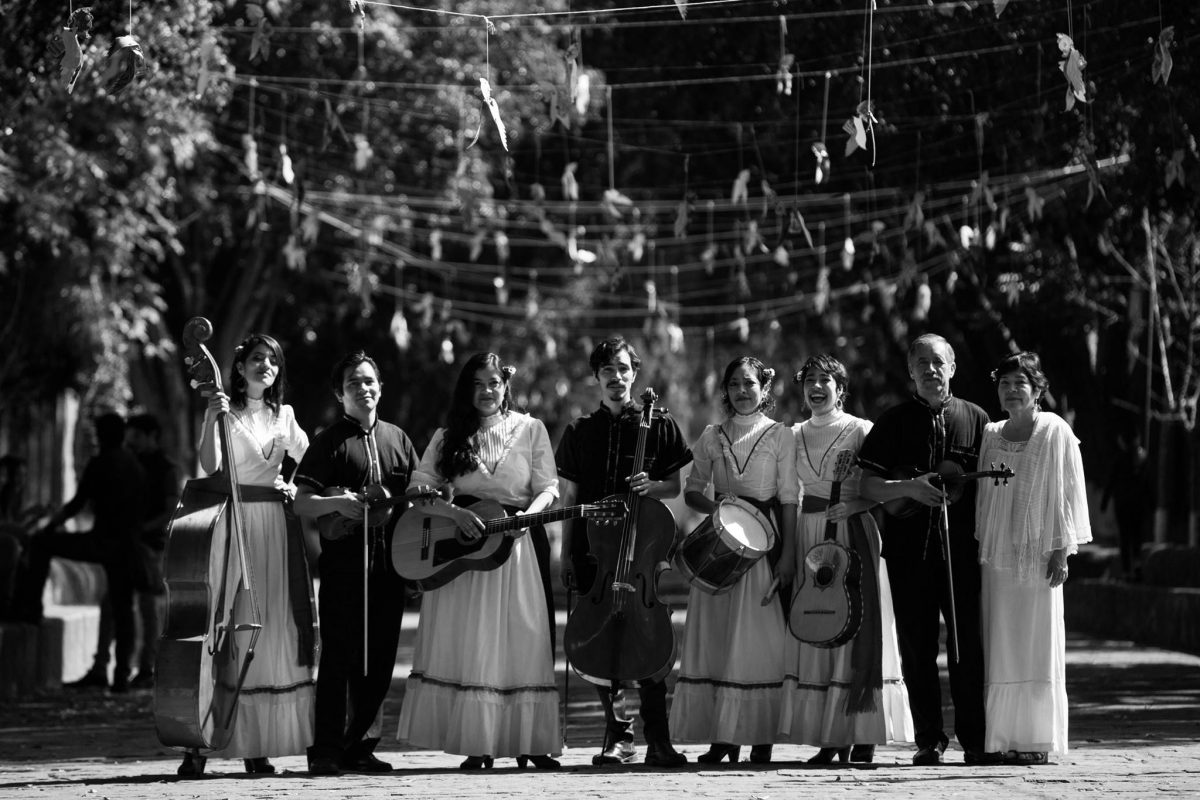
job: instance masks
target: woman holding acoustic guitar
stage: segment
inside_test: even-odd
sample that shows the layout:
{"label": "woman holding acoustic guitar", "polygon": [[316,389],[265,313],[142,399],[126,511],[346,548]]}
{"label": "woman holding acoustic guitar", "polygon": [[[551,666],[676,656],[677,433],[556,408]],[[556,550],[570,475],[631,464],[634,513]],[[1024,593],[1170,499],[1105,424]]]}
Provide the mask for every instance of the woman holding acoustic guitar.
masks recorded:
{"label": "woman holding acoustic guitar", "polygon": [[[521,767],[530,761],[539,769],[557,769],[560,763],[545,753],[559,753],[562,745],[546,598],[531,539],[519,531],[506,560],[494,569],[466,571],[446,584],[424,593],[413,661],[400,718],[397,738],[408,745],[467,755],[461,769],[491,768],[495,756],[516,756]],[[411,483],[454,488],[455,505],[440,498],[426,500],[411,510],[452,519],[468,541],[480,539],[488,524],[468,507],[482,500],[496,501],[510,514],[535,514],[549,507],[558,495],[558,480],[552,448],[543,422],[512,409],[510,379],[515,371],[490,352],[473,355],[463,367],[456,384],[445,427],[435,432]]]}
{"label": "woman holding acoustic guitar", "polygon": [[[695,463],[684,487],[687,505],[720,520],[727,504],[738,504],[738,510],[727,515],[734,525],[701,526],[680,547],[680,564],[692,581],[678,677],[669,722],[677,740],[711,742],[710,750],[696,758],[701,763],[737,762],[742,743],[751,745],[750,762],[769,764],[777,731],[785,633],[781,603],[772,593],[773,573],[771,559],[763,557],[776,539],[777,524],[785,541],[793,537],[799,488],[795,479],[793,438],[789,428],[765,415],[774,406],[771,391],[774,372],[755,357],[740,357],[727,365],[721,386],[725,422],[706,427],[693,449]],[[704,533],[715,539],[719,527],[728,528],[733,545],[746,545],[760,557],[751,564],[733,564],[727,581],[720,564],[731,560],[718,541],[706,545]],[[716,553],[714,557],[692,558],[692,553]],[[707,495],[711,484],[715,500]]]}
{"label": "woman holding acoustic guitar", "polygon": [[[876,743],[913,740],[913,727],[900,666],[894,617],[886,568],[880,557],[880,534],[868,510],[873,504],[858,496],[859,471],[853,461],[872,423],[843,411],[848,381],[846,367],[834,357],[824,354],[808,359],[793,380],[802,385],[803,399],[812,413],[811,419],[794,426],[796,473],[804,491],[796,537],[786,540],[780,571],[786,581],[795,575],[794,601],[788,625],[793,634],[786,645],[784,690],[779,732],[781,740],[819,746],[819,750],[808,763],[872,762]],[[822,578],[817,547],[832,533],[836,542],[857,554],[857,585],[849,593],[832,588],[817,592],[823,598],[839,596],[847,603],[861,603],[858,632],[846,631],[848,642],[815,632],[816,623],[839,617],[828,609],[817,616],[808,589]]]}
{"label": "woman holding acoustic guitar", "polygon": [[1065,685],[1065,638],[1062,585],[1068,576],[1067,558],[1092,538],[1079,442],[1068,424],[1060,417],[1039,407],[1048,385],[1037,354],[1024,352],[1004,357],[992,374],[1007,420],[986,425],[979,463],[1003,462],[1016,473],[1008,487],[984,480],[979,485],[976,505],[979,558],[982,568],[982,627],[985,658],[986,752],[1003,754],[1007,763],[1046,764],[1049,753],[1065,754],[1067,748],[1068,706]]}
{"label": "woman holding acoustic guitar", "polygon": [[[281,475],[280,468],[285,455],[299,462],[309,445],[308,437],[297,423],[291,406],[282,403],[287,381],[283,351],[274,337],[259,333],[250,335],[236,349],[230,373],[229,394],[210,392],[199,445],[200,466],[210,474],[222,468],[222,454],[217,435],[217,417],[225,412],[231,422],[229,448],[239,482],[250,579],[258,602],[262,625],[239,697],[229,745],[208,755],[220,758],[243,757],[247,773],[274,773],[268,757],[303,754],[313,737],[315,633],[311,583],[299,528],[286,517],[284,503],[295,495],[295,487]],[[206,757],[188,751],[178,771],[183,776],[203,773]],[[240,576],[229,575],[230,585]]]}

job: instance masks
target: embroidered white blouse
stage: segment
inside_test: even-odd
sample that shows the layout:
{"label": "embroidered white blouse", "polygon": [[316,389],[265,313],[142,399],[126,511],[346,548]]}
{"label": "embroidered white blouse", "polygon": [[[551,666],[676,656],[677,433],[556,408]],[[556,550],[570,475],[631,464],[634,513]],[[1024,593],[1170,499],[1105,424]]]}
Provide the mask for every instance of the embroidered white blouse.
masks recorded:
{"label": "embroidered white blouse", "polygon": [[[260,401],[251,401],[246,408],[230,410],[231,447],[236,463],[239,484],[272,486],[280,471],[280,465],[286,452],[298,463],[308,448],[309,438],[296,422],[292,406],[283,404],[277,414]],[[217,448],[217,469],[221,464],[221,452]]]}
{"label": "embroidered white blouse", "polygon": [[504,505],[525,508],[543,491],[559,496],[557,473],[552,449],[546,427],[541,421],[519,412],[511,411],[482,419],[480,431],[475,434],[475,443],[482,462],[476,470],[448,481],[439,471],[437,465],[446,429],[440,427],[434,435],[410,481],[410,485],[427,484],[440,487],[448,483],[453,485],[456,493],[494,500]]}
{"label": "embroidered white blouse", "polygon": [[799,486],[795,476],[795,448],[791,429],[760,413],[745,417],[736,415],[720,425],[708,425],[693,448],[694,462],[684,490],[704,493],[711,484],[716,495],[737,495],[762,500],[778,497],[781,504],[798,504]]}

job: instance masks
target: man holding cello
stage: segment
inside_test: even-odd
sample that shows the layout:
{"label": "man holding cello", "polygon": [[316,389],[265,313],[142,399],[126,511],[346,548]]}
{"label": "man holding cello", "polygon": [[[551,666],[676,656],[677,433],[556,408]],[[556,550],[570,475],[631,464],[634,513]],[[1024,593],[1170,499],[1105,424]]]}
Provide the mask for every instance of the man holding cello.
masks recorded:
{"label": "man holding cello", "polygon": [[939,652],[938,614],[940,610],[948,627],[948,665],[956,734],[968,764],[984,764],[984,673],[980,626],[981,578],[975,534],[975,488],[973,482],[960,483],[964,494],[950,506],[938,472],[975,470],[987,416],[979,406],[952,396],[949,383],[956,369],[954,350],[942,336],[926,333],[910,343],[907,368],[917,390],[913,398],[884,412],[865,439],[858,456],[863,470],[860,493],[866,499],[882,502],[887,513],[882,531],[882,557],[887,559],[904,680],[908,690],[918,750],[913,759],[914,766],[940,765],[948,740],[943,728],[940,682],[936,660]]}
{"label": "man holding cello", "polygon": [[379,737],[377,718],[391,682],[404,606],[404,584],[391,567],[389,548],[394,516],[383,507],[369,512],[358,492],[380,487],[393,497],[402,497],[419,458],[407,434],[396,426],[378,419],[377,408],[383,388],[375,361],[360,350],[343,358],[331,371],[331,387],[343,410],[342,418],[314,438],[298,469],[295,509],[298,514],[326,519],[322,529],[319,612],[322,647],[317,680],[314,741],[307,754],[310,775],[336,775],[342,771],[385,772],[393,768],[373,754]]}
{"label": "man holding cello", "polygon": [[[664,411],[649,413],[649,430],[643,435],[643,410],[634,405],[631,392],[642,362],[634,348],[621,337],[607,339],[594,349],[588,363],[600,389],[600,408],[571,422],[565,431],[556,451],[562,505],[595,502],[611,495],[626,495],[660,507],[670,524],[655,525],[662,530],[637,529],[637,537],[661,537],[669,548],[675,537],[675,527],[668,510],[656,501],[678,496],[681,488],[679,470],[692,460],[692,454],[676,422]],[[643,734],[648,746],[644,761],[648,766],[677,767],[688,759],[671,746],[667,711],[665,673],[638,680]],[[629,763],[635,758],[631,718],[626,716],[620,679],[596,687],[607,720],[603,750],[593,757],[593,765]],[[597,575],[609,575],[615,566],[598,563],[590,554],[589,537],[578,524],[565,523],[562,544],[562,581],[567,588],[587,595]],[[663,644],[629,639],[620,646],[637,648]],[[635,470],[636,455],[642,456],[642,468]],[[669,672],[674,659],[673,651],[664,671]],[[645,446],[638,452],[639,438]]]}

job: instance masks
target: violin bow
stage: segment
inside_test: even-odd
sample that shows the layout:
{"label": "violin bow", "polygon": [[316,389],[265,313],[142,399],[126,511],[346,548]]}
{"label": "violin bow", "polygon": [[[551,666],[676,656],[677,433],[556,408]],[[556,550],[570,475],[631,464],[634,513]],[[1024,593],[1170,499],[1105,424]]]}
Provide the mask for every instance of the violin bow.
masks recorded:
{"label": "violin bow", "polygon": [[948,657],[954,660],[954,664],[959,662],[958,634],[956,623],[957,618],[951,554],[950,549],[950,533],[947,496],[943,493],[940,509],[939,531],[946,565],[947,585],[949,593],[949,620],[947,620],[948,633],[947,640]]}
{"label": "violin bow", "polygon": [[368,606],[369,584],[370,538],[369,503],[364,496],[363,503],[363,609],[363,643],[362,673],[365,678],[368,673]]}

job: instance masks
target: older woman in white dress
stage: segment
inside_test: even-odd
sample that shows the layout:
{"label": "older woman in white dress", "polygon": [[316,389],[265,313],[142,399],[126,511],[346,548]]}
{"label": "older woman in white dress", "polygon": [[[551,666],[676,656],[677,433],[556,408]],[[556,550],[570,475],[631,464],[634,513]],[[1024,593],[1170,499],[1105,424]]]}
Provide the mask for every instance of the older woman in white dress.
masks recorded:
{"label": "older woman in white dress", "polygon": [[1009,763],[1045,764],[1049,755],[1067,753],[1068,707],[1065,682],[1065,633],[1062,584],[1068,576],[1067,558],[1092,539],[1081,456],[1077,439],[1064,419],[1040,409],[1040,400],[1049,386],[1036,353],[1025,352],[1005,357],[992,374],[1007,420],[987,425],[981,449],[980,465],[1005,463],[1016,475],[1005,485],[982,481],[977,496],[977,534],[982,572],[982,622],[985,659],[986,751],[1003,755]]}

